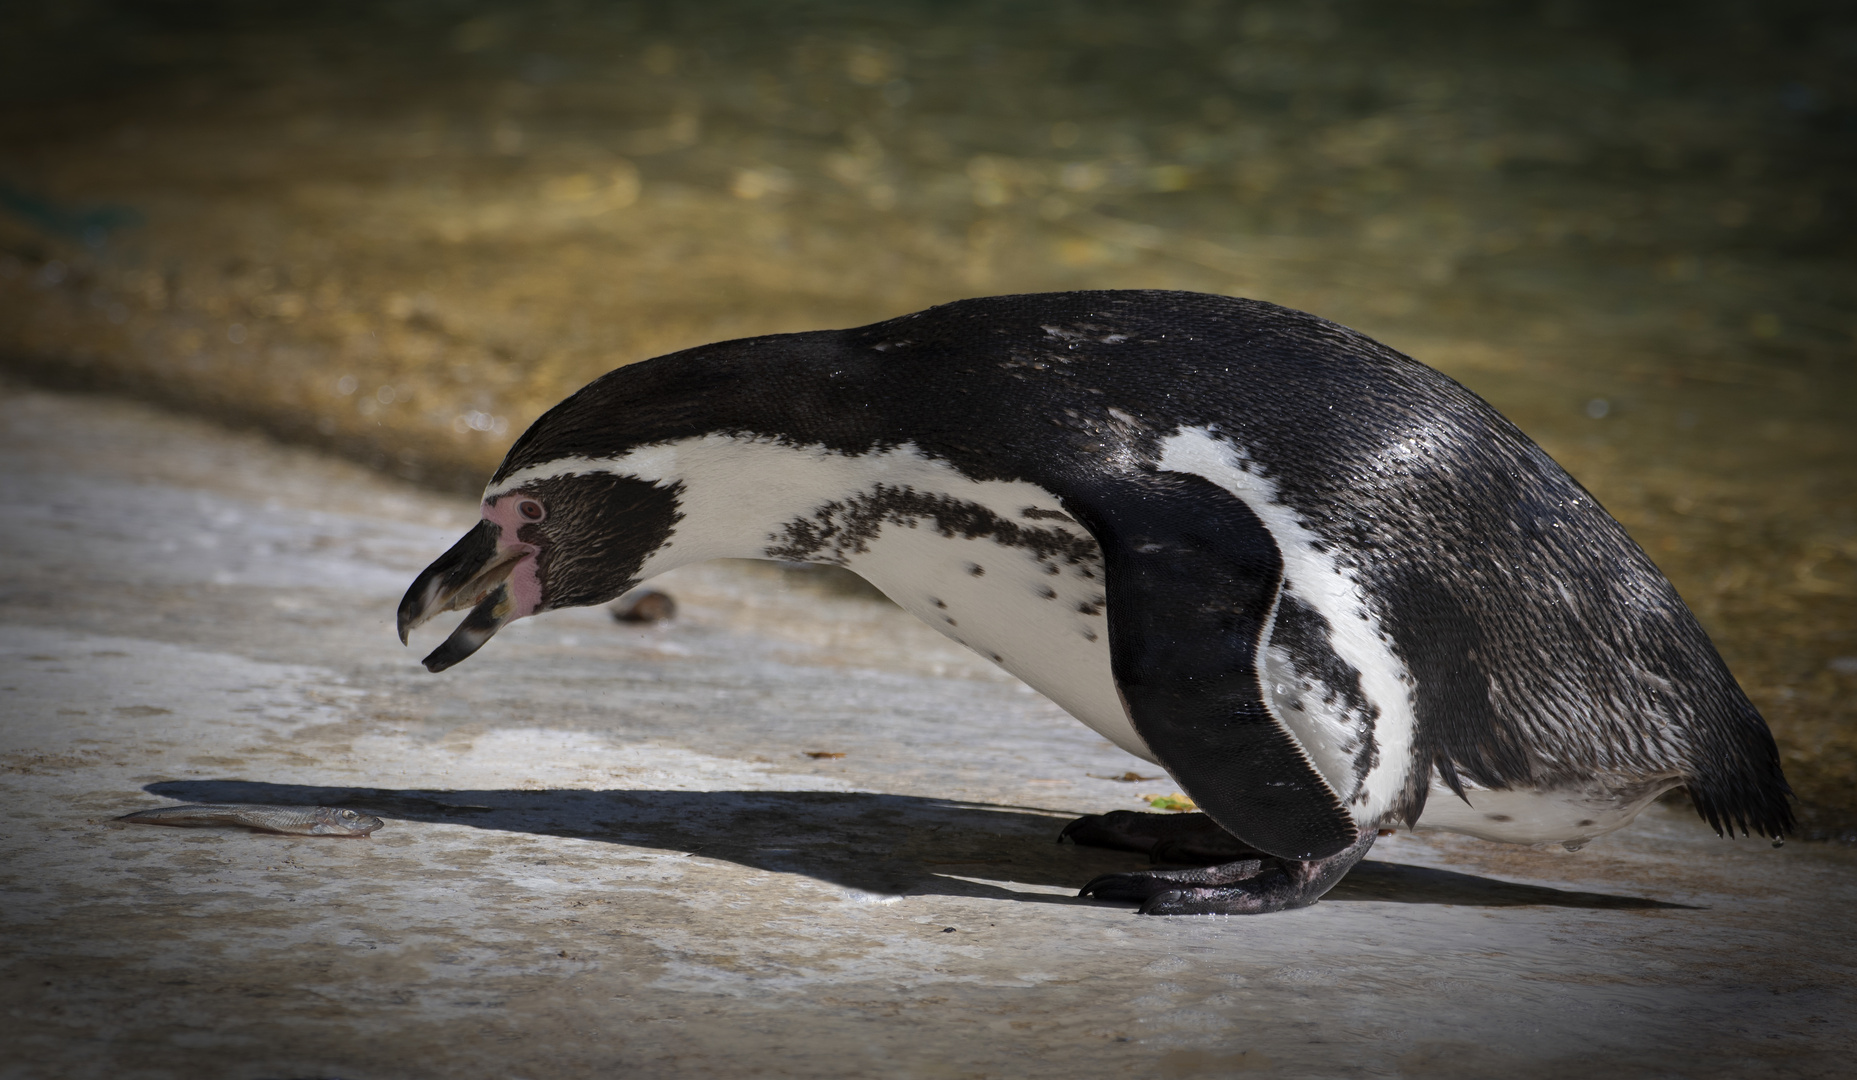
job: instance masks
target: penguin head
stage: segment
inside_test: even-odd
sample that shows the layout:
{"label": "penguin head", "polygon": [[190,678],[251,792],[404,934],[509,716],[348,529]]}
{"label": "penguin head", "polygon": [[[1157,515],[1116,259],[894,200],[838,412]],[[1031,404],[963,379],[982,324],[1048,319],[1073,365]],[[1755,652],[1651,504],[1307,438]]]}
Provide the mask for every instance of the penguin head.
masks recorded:
{"label": "penguin head", "polygon": [[[472,609],[449,638],[423,661],[435,673],[466,659],[507,623],[550,609],[607,603],[642,580],[682,564],[717,557],[763,557],[769,532],[803,508],[788,505],[792,497],[779,478],[751,468],[756,447],[781,441],[745,433],[783,427],[789,417],[844,413],[817,396],[836,376],[819,377],[817,354],[831,335],[810,334],[720,343],[628,365],[598,378],[541,415],[512,445],[482,497],[480,523],[416,578],[398,608],[400,637],[445,610]],[[683,521],[675,552],[665,551]],[[841,374],[848,365],[835,362],[828,370]]]}
{"label": "penguin head", "polygon": [[529,468],[487,492],[481,503],[481,521],[417,577],[398,606],[398,631],[403,644],[411,630],[444,611],[470,607],[470,612],[449,637],[422,662],[431,672],[441,671],[469,657],[508,623],[550,609],[606,603],[638,583],[640,568],[667,544],[678,518],[682,484],[656,482],[561,461],[556,468]]}

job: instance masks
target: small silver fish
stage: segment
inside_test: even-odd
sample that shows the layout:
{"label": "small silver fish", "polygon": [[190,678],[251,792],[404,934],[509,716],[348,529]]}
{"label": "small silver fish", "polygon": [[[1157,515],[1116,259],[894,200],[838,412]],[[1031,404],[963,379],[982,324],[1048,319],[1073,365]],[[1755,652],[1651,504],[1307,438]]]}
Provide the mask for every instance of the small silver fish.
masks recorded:
{"label": "small silver fish", "polygon": [[288,806],[253,804],[184,804],[135,812],[114,819],[125,822],[186,827],[237,825],[261,831],[295,835],[364,837],[383,826],[383,819],[351,810],[317,806]]}

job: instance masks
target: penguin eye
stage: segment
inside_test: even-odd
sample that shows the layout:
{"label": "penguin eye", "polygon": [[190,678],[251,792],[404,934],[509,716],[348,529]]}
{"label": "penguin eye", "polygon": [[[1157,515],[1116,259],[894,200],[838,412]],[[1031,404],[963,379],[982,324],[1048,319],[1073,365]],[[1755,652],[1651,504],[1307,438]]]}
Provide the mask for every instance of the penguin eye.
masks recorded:
{"label": "penguin eye", "polygon": [[532,499],[524,499],[517,505],[518,512],[523,519],[532,522],[541,521],[545,516],[545,509],[539,501]]}

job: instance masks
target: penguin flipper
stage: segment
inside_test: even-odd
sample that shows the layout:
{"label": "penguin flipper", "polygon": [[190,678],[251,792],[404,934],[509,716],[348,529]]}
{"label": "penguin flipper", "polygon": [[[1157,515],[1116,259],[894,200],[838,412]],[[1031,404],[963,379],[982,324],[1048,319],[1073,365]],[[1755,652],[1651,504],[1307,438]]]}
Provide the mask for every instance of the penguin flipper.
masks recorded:
{"label": "penguin flipper", "polygon": [[1257,657],[1275,609],[1283,577],[1283,559],[1267,527],[1243,502],[1205,479],[1185,473],[1159,472],[1121,478],[1085,477],[1064,494],[1065,505],[1094,535],[1103,553],[1112,671],[1134,727],[1160,762],[1213,821],[1251,848],[1282,859],[1313,860],[1339,855],[1357,845],[1362,830],[1290,732],[1267,708]]}
{"label": "penguin flipper", "polygon": [[1377,836],[1376,830],[1362,830],[1360,838],[1343,851],[1325,858],[1306,860],[1270,858],[1241,860],[1208,867],[1174,870],[1155,870],[1101,875],[1087,884],[1078,895],[1099,900],[1139,901],[1141,915],[1260,914],[1313,905],[1367,854]]}

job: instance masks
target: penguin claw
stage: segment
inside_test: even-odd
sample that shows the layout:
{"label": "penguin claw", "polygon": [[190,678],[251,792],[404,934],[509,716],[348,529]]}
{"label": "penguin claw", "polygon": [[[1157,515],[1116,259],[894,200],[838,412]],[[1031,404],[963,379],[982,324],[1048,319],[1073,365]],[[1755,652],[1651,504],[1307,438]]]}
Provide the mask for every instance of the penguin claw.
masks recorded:
{"label": "penguin claw", "polygon": [[1158,896],[1194,889],[1230,885],[1252,877],[1263,871],[1263,860],[1248,859],[1211,867],[1175,870],[1140,871],[1099,875],[1084,886],[1078,895],[1092,899],[1146,902]]}
{"label": "penguin claw", "polygon": [[1315,898],[1305,898],[1284,879],[1258,887],[1199,888],[1164,892],[1151,897],[1140,906],[1138,914],[1153,915],[1237,914],[1263,914],[1314,904]]}
{"label": "penguin claw", "polygon": [[1088,899],[1138,901],[1140,915],[1261,914],[1311,905],[1321,898],[1368,852],[1377,836],[1375,830],[1362,830],[1364,835],[1345,851],[1329,858],[1304,861],[1273,858],[1243,859],[1214,866],[1172,870],[1155,870],[1101,875],[1084,886],[1079,895]]}

